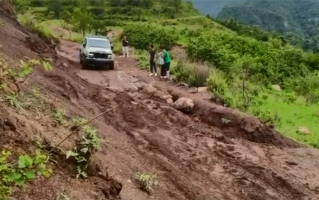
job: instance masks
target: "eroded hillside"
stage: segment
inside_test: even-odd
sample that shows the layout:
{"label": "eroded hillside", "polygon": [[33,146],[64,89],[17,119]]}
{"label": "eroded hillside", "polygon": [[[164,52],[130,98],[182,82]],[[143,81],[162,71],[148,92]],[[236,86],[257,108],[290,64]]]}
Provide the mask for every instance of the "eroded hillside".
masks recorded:
{"label": "eroded hillside", "polygon": [[[0,22],[1,68],[8,67],[20,71],[20,59],[24,59],[27,64],[31,59],[52,63],[52,70],[48,71],[36,66],[28,76],[21,78],[14,76],[2,76],[1,81],[7,82],[7,87],[1,94],[3,100],[0,104],[1,133],[0,150],[10,150],[15,156],[23,153],[32,154],[36,148],[42,148],[43,154],[50,156],[45,165],[53,170],[50,178],[38,177],[33,182],[25,184],[27,191],[14,186],[13,197],[17,199],[35,199],[39,200],[72,199],[94,200],[107,199],[130,199],[139,200],[150,199],[147,193],[140,190],[133,176],[137,172],[157,175],[157,185],[153,186],[153,199],[194,200],[276,199],[284,200],[319,199],[319,165],[315,162],[319,154],[317,150],[304,148],[251,117],[230,109],[215,105],[196,94],[191,94],[173,84],[158,81],[138,69],[134,58],[116,58],[117,63],[115,71],[85,71],[80,69],[77,59],[78,44],[62,41],[58,53],[53,43],[46,43],[8,17],[8,13],[1,9],[0,14]],[[87,169],[88,179],[76,179],[74,169],[77,165],[75,161],[66,158],[65,152],[73,148],[83,132],[76,132],[57,148],[51,150],[73,131],[79,117],[88,120],[106,111],[108,112],[90,122],[90,130],[97,129],[97,135],[101,143],[101,150],[91,154],[91,161]],[[186,97],[194,100],[195,106],[192,114],[186,114],[174,108],[174,101],[180,97]]]}

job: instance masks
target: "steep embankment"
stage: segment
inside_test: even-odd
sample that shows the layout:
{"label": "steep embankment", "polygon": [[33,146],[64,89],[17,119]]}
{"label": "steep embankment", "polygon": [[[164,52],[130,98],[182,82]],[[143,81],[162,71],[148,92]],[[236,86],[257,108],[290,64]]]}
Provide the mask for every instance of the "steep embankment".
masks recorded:
{"label": "steep embankment", "polygon": [[[229,109],[214,105],[168,83],[160,82],[137,69],[134,58],[117,58],[116,71],[82,71],[76,62],[77,44],[62,42],[61,52],[57,54],[52,47],[8,18],[5,12],[0,11],[1,24],[0,29],[2,56],[11,67],[17,67],[18,60],[25,57],[32,58],[43,57],[52,62],[53,70],[48,73],[36,67],[28,78],[16,83],[15,96],[22,108],[19,113],[13,108],[0,101],[1,116],[0,131],[1,137],[0,148],[21,152],[29,152],[34,146],[31,141],[47,142],[53,146],[57,144],[70,133],[69,123],[77,116],[89,119],[110,108],[119,106],[92,122],[92,126],[97,127],[102,150],[94,154],[92,163],[89,168],[89,179],[77,180],[71,176],[71,170],[75,165],[71,162],[66,162],[65,157],[58,151],[52,155],[50,165],[53,169],[53,175],[48,179],[38,179],[32,184],[28,185],[28,190],[18,190],[12,195],[18,199],[27,199],[54,200],[63,193],[73,199],[132,199],[145,200],[151,198],[138,189],[137,185],[131,178],[136,171],[148,171],[159,175],[158,185],[154,187],[154,198],[162,200],[198,199],[203,200],[240,199],[277,199],[284,200],[318,198],[319,166],[313,162],[319,154],[316,150],[301,148],[297,144],[251,118]],[[187,115],[175,109],[166,100],[168,93],[175,97],[187,96],[195,100],[195,108],[193,114]],[[60,146],[64,151],[74,146],[77,133]],[[57,115],[57,108],[64,108],[67,115]],[[36,93],[32,90],[35,85],[40,89]],[[111,178],[108,174],[112,174],[115,179]]]}

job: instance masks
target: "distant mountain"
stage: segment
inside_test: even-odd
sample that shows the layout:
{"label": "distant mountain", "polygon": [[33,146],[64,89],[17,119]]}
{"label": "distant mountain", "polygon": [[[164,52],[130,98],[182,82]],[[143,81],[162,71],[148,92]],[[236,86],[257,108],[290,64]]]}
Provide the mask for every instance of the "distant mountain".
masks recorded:
{"label": "distant mountain", "polygon": [[224,6],[236,6],[241,4],[245,2],[247,0],[190,0],[193,4],[195,8],[201,12],[203,14],[208,14],[212,16],[216,17],[220,11],[221,11]]}
{"label": "distant mountain", "polygon": [[307,49],[312,49],[319,50],[318,40],[319,38],[319,0],[248,0],[244,3],[236,6],[224,6],[216,18],[220,19],[226,19],[233,18],[242,23],[250,25],[256,25],[268,31],[276,31],[286,36],[291,38],[294,43],[303,45]]}

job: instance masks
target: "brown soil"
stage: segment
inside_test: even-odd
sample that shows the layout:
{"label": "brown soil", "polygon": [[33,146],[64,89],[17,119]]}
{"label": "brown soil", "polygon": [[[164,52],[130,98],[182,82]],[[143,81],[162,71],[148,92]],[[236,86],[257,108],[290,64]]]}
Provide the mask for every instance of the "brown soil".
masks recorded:
{"label": "brown soil", "polygon": [[[57,164],[51,163],[54,170],[53,176],[48,179],[40,179],[29,185],[27,190],[18,189],[13,196],[15,199],[54,200],[64,191],[69,194],[70,199],[93,200],[107,199],[140,200],[149,199],[170,200],[244,200],[288,200],[319,199],[319,166],[316,162],[319,152],[314,149],[307,149],[284,137],[254,118],[233,110],[216,105],[210,102],[208,93],[191,93],[186,89],[169,82],[162,82],[155,78],[148,76],[148,72],[140,71],[134,58],[116,57],[116,67],[115,71],[81,70],[78,61],[78,45],[63,40],[57,54],[52,48],[21,27],[16,25],[0,11],[0,17],[3,23],[0,27],[1,45],[1,52],[7,55],[13,63],[24,57],[34,58],[40,55],[53,61],[54,68],[50,73],[36,68],[24,83],[18,85],[22,94],[35,85],[40,87],[42,95],[46,98],[45,108],[39,103],[34,105],[35,108],[20,113],[0,102],[0,132],[1,136],[0,149],[9,148],[19,151],[30,151],[34,146],[31,141],[35,139],[56,144],[68,134],[69,130],[61,126],[54,126],[51,108],[64,106],[69,116],[81,116],[88,119],[116,105],[127,102],[92,122],[92,126],[97,127],[102,144],[102,151],[95,154],[93,164],[90,168],[91,176],[84,180],[76,180],[70,170],[72,166],[62,157],[55,157]],[[158,184],[154,188],[154,194],[150,197],[139,189],[132,176],[136,171],[149,172],[159,175]],[[168,94],[189,97],[195,101],[195,110],[189,116],[169,106],[163,96]],[[73,136],[60,147],[65,150],[70,148],[75,140]],[[222,118],[230,120],[229,124],[222,123]]]}

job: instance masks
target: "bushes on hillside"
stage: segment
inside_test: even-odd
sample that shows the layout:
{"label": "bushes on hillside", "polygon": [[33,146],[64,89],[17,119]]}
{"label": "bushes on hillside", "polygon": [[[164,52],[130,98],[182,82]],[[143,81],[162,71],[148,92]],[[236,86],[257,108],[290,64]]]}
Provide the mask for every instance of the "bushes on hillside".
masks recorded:
{"label": "bushes on hillside", "polygon": [[123,34],[125,34],[129,39],[130,45],[135,47],[137,49],[146,49],[148,48],[150,44],[152,44],[156,46],[163,45],[167,48],[169,48],[178,40],[178,36],[177,35],[174,31],[163,28],[160,28],[156,26],[141,24],[130,24],[125,27],[124,30]]}
{"label": "bushes on hillside", "polygon": [[19,16],[19,21],[21,24],[22,25],[27,28],[31,31],[36,34],[41,38],[48,42],[52,41],[56,44],[60,44],[60,40],[52,35],[50,31],[43,26],[36,20],[35,15],[34,15],[29,11],[24,14]]}
{"label": "bushes on hillside", "polygon": [[183,59],[180,59],[175,67],[171,70],[175,77],[178,82],[182,82],[186,83],[190,86],[197,87],[201,87],[206,85],[207,78],[209,77],[211,70],[207,65],[200,63],[192,63],[187,61]]}
{"label": "bushes on hillside", "polygon": [[309,71],[319,66],[319,61],[311,57],[312,68],[307,67],[307,65],[310,61],[307,54],[301,50],[288,45],[284,46],[280,45],[280,41],[274,39],[269,42],[262,42],[252,38],[235,35],[235,34],[222,31],[215,32],[203,33],[198,37],[191,40],[186,50],[189,57],[194,60],[207,61],[212,63],[219,69],[229,74],[238,72],[238,69],[235,63],[245,60],[250,63],[250,79],[254,81],[261,82],[265,84],[274,83],[278,84],[283,83],[284,79],[291,77],[298,77],[307,75]]}

